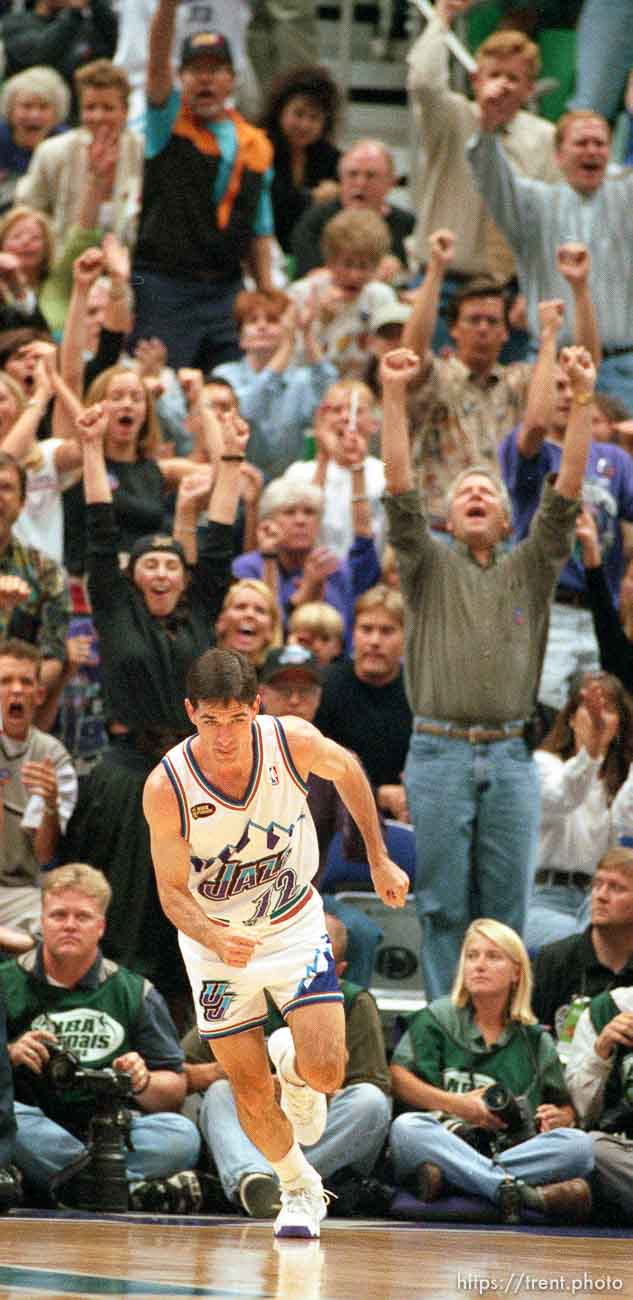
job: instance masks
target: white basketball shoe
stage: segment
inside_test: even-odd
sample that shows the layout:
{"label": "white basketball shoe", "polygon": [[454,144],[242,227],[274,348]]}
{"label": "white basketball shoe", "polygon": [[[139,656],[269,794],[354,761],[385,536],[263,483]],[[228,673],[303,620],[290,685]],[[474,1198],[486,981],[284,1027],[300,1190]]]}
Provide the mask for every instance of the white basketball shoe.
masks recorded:
{"label": "white basketball shoe", "polygon": [[293,1189],[281,1189],[281,1209],[275,1221],[274,1228],[274,1237],[281,1238],[318,1239],[320,1235],[320,1223],[327,1214],[328,1194],[324,1192],[320,1179],[316,1176]]}

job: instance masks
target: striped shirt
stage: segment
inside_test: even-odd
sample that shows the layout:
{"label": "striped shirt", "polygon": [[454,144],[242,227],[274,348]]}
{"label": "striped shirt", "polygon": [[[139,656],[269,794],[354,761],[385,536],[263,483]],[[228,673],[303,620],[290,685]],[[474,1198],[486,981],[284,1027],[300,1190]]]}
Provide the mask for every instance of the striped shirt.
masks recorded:
{"label": "striped shirt", "polygon": [[529,330],[535,339],[539,336],[538,302],[558,297],[565,301],[566,321],[560,340],[563,345],[572,341],[574,314],[571,290],[556,266],[555,251],[560,244],[572,241],[585,243],[591,254],[591,290],[601,338],[605,350],[633,346],[633,278],[630,265],[633,240],[633,170],[607,176],[595,194],[584,197],[565,182],[549,184],[520,176],[507,159],[495,134],[480,134],[471,139],[466,149],[475,182],[515,254],[521,288],[527,299]]}

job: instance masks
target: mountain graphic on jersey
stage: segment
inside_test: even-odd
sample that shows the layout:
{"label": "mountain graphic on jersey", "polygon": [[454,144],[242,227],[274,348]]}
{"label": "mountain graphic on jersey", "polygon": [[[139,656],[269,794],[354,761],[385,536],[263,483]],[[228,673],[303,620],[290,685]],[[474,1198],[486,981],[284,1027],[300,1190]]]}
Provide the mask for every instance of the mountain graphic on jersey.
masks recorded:
{"label": "mountain graphic on jersey", "polygon": [[[303,813],[292,826],[283,826],[274,821],[263,827],[249,818],[240,840],[226,845],[211,859],[206,860],[191,854],[191,864],[196,873],[205,873],[205,878],[197,885],[197,892],[207,899],[215,901],[226,901],[246,891],[276,881],[284,869],[292,850],[292,838],[296,828],[303,819]],[[295,877],[292,872],[293,889],[289,892],[294,892]]]}

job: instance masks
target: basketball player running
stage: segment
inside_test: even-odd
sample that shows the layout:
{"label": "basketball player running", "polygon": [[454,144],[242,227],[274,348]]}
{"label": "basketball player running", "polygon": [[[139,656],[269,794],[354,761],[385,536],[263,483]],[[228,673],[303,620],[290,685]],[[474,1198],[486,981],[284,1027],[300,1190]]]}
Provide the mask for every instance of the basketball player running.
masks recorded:
{"label": "basketball player running", "polygon": [[[388,906],[403,906],[408,888],[408,877],[387,855],[370,786],[356,758],[301,718],[260,716],[255,669],[240,652],[209,650],[188,671],[185,707],[197,734],[173,748],[152,772],[145,786],[144,803],[162,907],[180,933],[180,943],[192,989],[200,1035],[213,1043],[213,1052],[231,1082],[243,1130],[271,1163],[281,1185],[281,1209],[275,1223],[276,1237],[318,1237],[328,1201],[320,1179],[300,1149],[318,1141],[326,1122],[326,1098],[343,1084],[345,1055],[344,1013],[320,899],[310,883],[319,863],[316,834],[305,798],[309,772],[333,781],[363,835],[375,890]],[[268,1048],[281,1083],[281,1105],[277,1104],[262,1026],[267,1014],[264,990],[268,990],[289,1023],[270,1037]]]}

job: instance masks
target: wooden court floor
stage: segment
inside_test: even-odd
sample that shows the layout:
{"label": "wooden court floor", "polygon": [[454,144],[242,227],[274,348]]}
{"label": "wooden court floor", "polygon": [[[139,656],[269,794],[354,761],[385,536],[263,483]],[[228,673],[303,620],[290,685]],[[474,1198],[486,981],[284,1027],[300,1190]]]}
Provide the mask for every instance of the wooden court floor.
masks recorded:
{"label": "wooden court floor", "polygon": [[238,1219],[160,1219],[80,1217],[66,1214],[44,1217],[10,1217],[0,1220],[0,1300],[52,1300],[143,1297],[147,1300],[176,1300],[183,1297],[204,1297],[216,1300],[351,1300],[463,1300],[470,1296],[595,1295],[633,1299],[633,1254],[631,1238],[527,1233],[509,1229],[469,1229],[330,1219],[322,1227],[321,1242],[273,1242],[271,1225]]}

